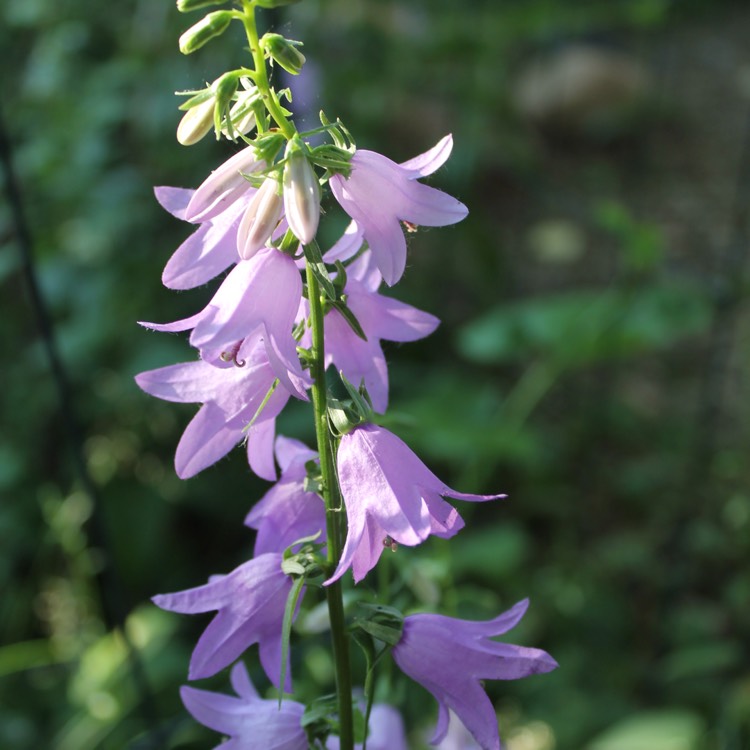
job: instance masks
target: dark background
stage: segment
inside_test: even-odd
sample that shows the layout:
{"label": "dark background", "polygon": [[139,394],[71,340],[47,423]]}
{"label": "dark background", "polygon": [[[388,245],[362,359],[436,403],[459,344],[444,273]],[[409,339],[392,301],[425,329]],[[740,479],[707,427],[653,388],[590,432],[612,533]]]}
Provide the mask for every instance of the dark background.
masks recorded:
{"label": "dark background", "polygon": [[[482,619],[529,595],[532,609],[509,641],[546,648],[562,665],[555,673],[521,682],[489,684],[509,750],[742,750],[750,748],[750,533],[747,263],[750,196],[750,12],[745,3],[713,0],[611,0],[605,1],[305,0],[272,19],[282,33],[305,42],[309,68],[296,88],[295,105],[343,118],[359,144],[404,161],[452,131],[454,157],[431,181],[467,203],[471,214],[460,226],[410,236],[409,268],[395,295],[439,316],[444,323],[428,341],[388,349],[393,387],[388,422],[450,485],[467,492],[509,492],[508,501],[460,509],[469,527],[450,543],[431,542],[389,558],[404,591],[421,607]],[[180,16],[168,0],[5,0],[0,9],[1,114],[11,142],[40,285],[69,387],[64,407],[46,352],[9,201],[0,201],[0,272],[3,404],[0,437],[0,748],[208,748],[219,739],[188,718],[177,698],[193,643],[208,620],[164,614],[147,602],[153,594],[192,586],[247,559],[253,538],[241,520],[267,485],[251,476],[241,451],[185,483],[173,475],[172,452],[194,409],[149,399],[133,383],[134,373],[191,357],[185,338],[145,332],[135,320],[172,320],[200,309],[212,288],[177,294],[160,287],[160,269],[189,230],[158,208],[151,185],[194,186],[232,150],[209,139],[187,150],[176,143],[176,90],[198,87],[239,62],[240,39],[211,45],[187,60],[177,51],[176,38],[198,16]],[[304,700],[327,688],[331,666],[322,637],[296,661],[297,689]],[[393,692],[407,715],[415,747],[434,718],[434,703],[423,690]],[[293,408],[283,420],[285,433],[313,440],[305,411]],[[205,686],[227,690],[225,674]],[[259,688],[267,686],[250,659]]]}

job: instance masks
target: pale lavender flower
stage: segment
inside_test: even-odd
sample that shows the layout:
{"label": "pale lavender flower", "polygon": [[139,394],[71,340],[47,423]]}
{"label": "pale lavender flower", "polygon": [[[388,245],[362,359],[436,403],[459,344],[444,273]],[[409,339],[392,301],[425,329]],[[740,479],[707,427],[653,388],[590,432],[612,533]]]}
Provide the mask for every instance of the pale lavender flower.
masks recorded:
{"label": "pale lavender flower", "polygon": [[505,497],[501,495],[480,495],[460,493],[441,482],[399,438],[382,427],[367,424],[355,428],[342,436],[338,451],[339,482],[347,512],[348,534],[338,567],[328,583],[337,580],[351,565],[355,582],[361,580],[376,564],[384,548],[394,542],[409,546],[416,546],[432,534],[447,539],[457,533],[464,525],[456,510],[442,499],[441,495],[472,501],[482,501]]}
{"label": "pale lavender flower", "polygon": [[[162,609],[185,614],[194,614],[215,611],[219,611],[201,636],[193,652],[189,669],[189,679],[200,679],[212,676],[238,659],[247,648],[258,642],[261,665],[270,680],[278,689],[281,671],[282,646],[281,641],[283,616],[292,581],[281,569],[282,554],[268,553],[250,560],[225,576],[215,576],[205,585],[180,592],[154,596],[152,601]],[[290,670],[287,662],[285,691],[291,692]]]}
{"label": "pale lavender flower", "polygon": [[303,373],[296,351],[296,345],[292,331],[302,296],[302,283],[299,271],[291,257],[273,248],[265,248],[248,260],[240,261],[226,277],[209,303],[202,311],[189,318],[165,324],[141,323],[145,327],[159,331],[176,332],[192,329],[190,343],[200,350],[203,359],[211,360],[242,342],[235,355],[243,360],[255,346],[258,337],[262,337],[270,364],[278,380],[291,394],[307,401],[306,389],[310,384],[309,377]]}
{"label": "pale lavender flower", "polygon": [[374,410],[380,413],[385,412],[388,402],[388,372],[384,354],[380,343],[381,339],[399,342],[415,341],[431,334],[439,324],[439,320],[434,316],[395,299],[379,294],[349,275],[345,289],[348,307],[357,319],[367,337],[366,341],[358,336],[340,313],[335,309],[330,310],[326,317],[325,342],[327,364],[333,363],[337,369],[342,371],[349,381],[358,385],[363,380],[370,396]]}
{"label": "pale lavender flower", "polygon": [[252,146],[248,146],[230,158],[214,171],[195,191],[185,209],[185,220],[192,222],[201,222],[209,220],[226,210],[229,206],[243,196],[254,193],[255,189],[244,175],[260,172],[266,166],[264,162],[257,159],[256,151]]}
{"label": "pale lavender flower", "polygon": [[286,390],[277,388],[252,426],[248,427],[276,377],[269,363],[264,346],[259,341],[241,367],[219,361],[213,363],[197,361],[172,365],[136,375],[136,382],[144,391],[155,397],[174,402],[203,404],[184,432],[178,445],[175,457],[176,474],[183,479],[191,477],[217,461],[243,440],[247,439],[248,460],[252,469],[261,477],[273,481],[276,477],[273,455],[275,419],[287,403],[289,395]]}
{"label": "pale lavender flower", "polygon": [[261,699],[252,683],[243,662],[238,662],[232,669],[230,677],[232,686],[239,697],[211,692],[185,686],[180,689],[180,694],[185,707],[198,722],[230,738],[214,750],[245,750],[252,747],[264,750],[307,750],[308,745],[306,735],[301,723],[305,708],[302,704],[286,699],[279,705],[279,701]]}
{"label": "pale lavender flower", "polygon": [[[388,704],[374,704],[371,711],[368,727],[369,731],[366,746],[368,750],[408,750],[403,720],[398,710]],[[340,741],[338,737],[330,736],[326,743],[326,750],[340,750]],[[361,750],[363,744],[355,744],[355,750]]]}
{"label": "pale lavender flower", "polygon": [[374,260],[388,285],[394,285],[401,277],[406,265],[406,241],[399,221],[428,226],[445,226],[462,220],[469,212],[462,203],[443,192],[422,184],[416,180],[433,172],[447,159],[452,147],[452,137],[446,136],[432,149],[400,165],[375,152],[358,149],[351,158],[351,176],[334,175],[330,180],[331,190],[342,207],[361,229],[364,237],[373,253]]}
{"label": "pale lavender flower", "polygon": [[324,503],[318,494],[305,491],[306,463],[317,458],[317,453],[299,441],[280,436],[276,440],[276,455],[281,471],[281,478],[254,506],[245,519],[245,525],[258,530],[253,554],[258,555],[268,552],[282,552],[297,540],[322,532],[319,542],[325,542],[326,521]]}
{"label": "pale lavender flower", "polygon": [[419,614],[405,617],[402,639],[392,649],[393,658],[403,672],[431,692],[438,702],[439,708],[438,720],[432,741],[438,744],[447,734],[449,722],[449,709],[455,712],[483,750],[501,750],[496,712],[480,681],[489,679],[510,680],[550,671],[558,666],[555,660],[542,650],[495,642],[490,637],[505,633],[518,623],[528,607],[528,600],[523,600],[493,620],[474,622],[432,614]]}

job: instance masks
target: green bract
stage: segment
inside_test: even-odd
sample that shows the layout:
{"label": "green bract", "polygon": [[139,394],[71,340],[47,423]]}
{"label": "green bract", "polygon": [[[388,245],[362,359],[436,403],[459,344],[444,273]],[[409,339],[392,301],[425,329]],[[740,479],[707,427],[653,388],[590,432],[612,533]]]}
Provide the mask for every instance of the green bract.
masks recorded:
{"label": "green bract", "polygon": [[213,38],[222,34],[229,25],[233,17],[232,11],[217,11],[208,14],[200,21],[183,33],[179,39],[179,49],[184,54],[190,54],[199,49]]}

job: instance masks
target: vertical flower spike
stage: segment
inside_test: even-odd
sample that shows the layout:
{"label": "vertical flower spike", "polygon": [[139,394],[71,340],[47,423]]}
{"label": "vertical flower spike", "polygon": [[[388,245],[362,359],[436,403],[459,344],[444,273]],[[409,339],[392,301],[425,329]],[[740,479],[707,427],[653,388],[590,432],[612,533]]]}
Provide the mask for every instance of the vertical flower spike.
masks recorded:
{"label": "vertical flower spike", "polygon": [[550,671],[558,666],[556,661],[544,651],[492,641],[490,637],[504,634],[518,623],[528,607],[528,600],[523,600],[492,621],[474,622],[430,614],[419,614],[405,617],[402,639],[392,649],[393,658],[402,671],[433,694],[439,705],[438,722],[431,743],[439,743],[448,731],[450,709],[459,717],[483,750],[501,750],[496,712],[480,681],[489,679],[510,680]]}
{"label": "vertical flower spike", "polygon": [[[260,661],[269,680],[278,688],[281,671],[282,637],[282,624],[287,597],[292,587],[292,581],[281,569],[282,555],[268,553],[243,564],[225,576],[216,576],[206,585],[176,593],[155,596],[152,601],[162,609],[185,614],[194,614],[213,611],[219,611],[199,639],[190,662],[189,679],[200,679],[212,676],[238,659],[246,649],[255,643],[259,644]],[[285,692],[291,692],[290,672],[287,664]]]}
{"label": "vertical flower spike", "polygon": [[302,704],[286,699],[279,705],[278,700],[262,700],[253,686],[243,662],[238,662],[231,671],[231,683],[238,697],[205,691],[186,686],[181,687],[180,694],[185,706],[197,722],[231,738],[219,746],[224,750],[236,750],[253,747],[269,750],[308,750],[307,738],[301,722],[305,708]]}
{"label": "vertical flower spike", "polygon": [[339,481],[347,513],[348,533],[339,564],[334,574],[326,583],[336,581],[351,565],[355,582],[360,581],[376,564],[388,539],[407,546],[416,546],[432,534],[447,539],[455,534],[465,525],[456,511],[440,495],[471,501],[483,501],[501,498],[505,495],[476,495],[457,492],[440,481],[398,437],[381,427],[367,423],[342,436],[338,452]]}
{"label": "vertical flower spike", "polygon": [[317,232],[320,216],[320,190],[318,180],[310,163],[299,145],[292,141],[288,150],[283,176],[283,191],[285,215],[290,228],[303,245],[311,243]]}

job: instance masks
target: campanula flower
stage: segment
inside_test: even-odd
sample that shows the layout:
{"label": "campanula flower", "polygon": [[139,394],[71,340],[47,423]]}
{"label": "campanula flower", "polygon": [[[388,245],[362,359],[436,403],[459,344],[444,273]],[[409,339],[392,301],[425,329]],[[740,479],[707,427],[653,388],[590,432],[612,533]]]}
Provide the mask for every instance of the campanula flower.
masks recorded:
{"label": "campanula flower", "polygon": [[324,503],[319,495],[305,491],[306,463],[317,458],[317,453],[299,441],[280,436],[276,440],[276,457],[281,469],[280,479],[254,506],[245,519],[245,525],[258,530],[253,554],[258,555],[268,552],[282,552],[297,540],[322,532],[318,541],[325,541],[326,521]]}
{"label": "campanula flower", "polygon": [[463,219],[469,212],[461,202],[441,191],[422,184],[416,181],[437,169],[447,158],[452,147],[452,137],[446,136],[432,149],[400,165],[375,152],[358,149],[351,158],[351,172],[348,178],[338,174],[331,177],[329,184],[335,197],[344,210],[360,227],[386,283],[391,286],[401,278],[406,265],[406,242],[400,222],[404,220],[417,225],[443,226],[455,223]]}
{"label": "campanula flower", "polygon": [[272,481],[276,478],[273,456],[273,444],[275,429],[275,419],[287,403],[289,395],[286,390],[277,388],[251,427],[247,427],[261,405],[275,378],[263,345],[259,342],[240,368],[231,363],[197,361],[172,365],[136,375],[136,383],[150,395],[169,401],[202,404],[201,408],[185,430],[178,445],[175,457],[176,474],[183,479],[190,478],[221,458],[246,437],[248,458],[251,467],[259,476]]}
{"label": "campanula flower", "polygon": [[555,660],[542,650],[492,641],[491,637],[505,633],[518,623],[528,607],[528,600],[523,600],[493,620],[474,622],[433,614],[418,614],[405,617],[402,638],[392,649],[393,658],[403,672],[431,692],[438,702],[439,708],[438,720],[432,741],[438,744],[447,734],[449,722],[449,709],[455,712],[483,750],[501,750],[496,712],[482,685],[481,680],[510,680],[550,671],[558,666]]}
{"label": "campanula flower", "polygon": [[332,363],[353,383],[358,384],[363,380],[370,396],[374,410],[380,413],[385,412],[388,402],[388,372],[384,354],[380,343],[381,339],[399,342],[415,341],[431,334],[439,324],[438,318],[400,301],[377,293],[355,278],[348,276],[345,290],[347,305],[360,324],[368,340],[360,338],[336,308],[330,310],[326,317],[325,342],[327,365]]}
{"label": "campanula flower", "polygon": [[145,327],[155,330],[173,332],[192,329],[190,343],[200,350],[203,359],[212,360],[242,341],[236,356],[244,360],[257,343],[258,337],[262,338],[271,367],[282,385],[293,395],[307,401],[306,389],[310,384],[309,378],[301,369],[292,332],[302,296],[302,283],[299,271],[291,257],[273,248],[265,248],[250,259],[239,262],[226,277],[206,307],[194,316],[168,324],[140,323]]}
{"label": "campanula flower", "polygon": [[221,213],[234,202],[248,193],[254,193],[255,189],[245,176],[262,171],[266,166],[264,162],[258,159],[254,147],[248,146],[219,166],[195,191],[185,209],[185,220],[192,222],[200,222],[209,220]]}
{"label": "campanula flower", "polygon": [[[200,679],[212,676],[238,659],[247,648],[258,642],[261,665],[270,681],[279,689],[282,652],[282,623],[287,599],[293,582],[281,569],[282,554],[268,553],[257,557],[241,565],[227,575],[215,576],[205,585],[180,592],[154,596],[152,601],[162,609],[185,614],[194,614],[215,611],[219,611],[201,636],[192,654],[189,670],[189,679]],[[291,692],[290,672],[287,664],[285,691]]]}
{"label": "campanula flower", "polygon": [[216,693],[185,686],[180,689],[180,694],[185,707],[198,722],[230,738],[214,750],[238,750],[253,747],[269,750],[307,750],[308,744],[306,735],[301,722],[305,707],[296,701],[285,700],[279,705],[278,700],[263,700],[258,694],[242,662],[238,662],[232,669],[230,677],[232,686],[238,697]]}
{"label": "campanula flower", "polygon": [[355,428],[341,437],[338,453],[339,482],[347,512],[348,532],[339,565],[328,583],[337,580],[351,565],[355,582],[361,580],[376,564],[384,548],[393,542],[409,546],[416,546],[432,534],[447,539],[457,533],[464,525],[456,510],[442,499],[442,495],[470,501],[484,501],[498,498],[504,495],[476,495],[457,492],[441,482],[399,438],[384,428],[369,423]]}

